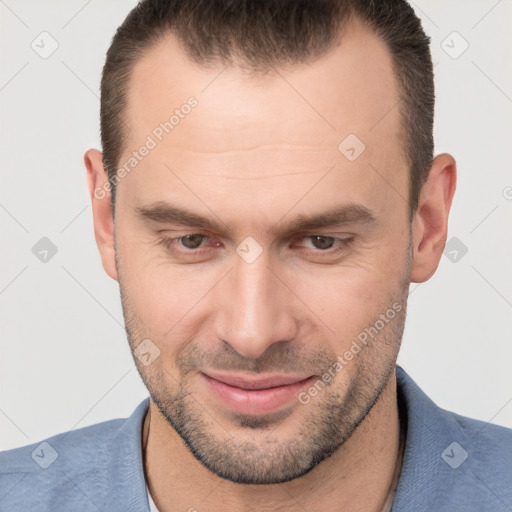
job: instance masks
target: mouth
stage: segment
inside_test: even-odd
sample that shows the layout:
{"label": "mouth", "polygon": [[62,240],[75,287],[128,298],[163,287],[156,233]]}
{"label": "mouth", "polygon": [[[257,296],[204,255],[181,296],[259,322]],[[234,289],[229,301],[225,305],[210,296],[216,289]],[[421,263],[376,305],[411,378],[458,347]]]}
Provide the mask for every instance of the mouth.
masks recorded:
{"label": "mouth", "polygon": [[316,377],[310,376],[271,375],[254,377],[250,377],[234,374],[209,372],[200,374],[205,382],[208,391],[221,405],[235,412],[256,416],[273,412],[287,405],[297,402],[297,395],[304,388]]}

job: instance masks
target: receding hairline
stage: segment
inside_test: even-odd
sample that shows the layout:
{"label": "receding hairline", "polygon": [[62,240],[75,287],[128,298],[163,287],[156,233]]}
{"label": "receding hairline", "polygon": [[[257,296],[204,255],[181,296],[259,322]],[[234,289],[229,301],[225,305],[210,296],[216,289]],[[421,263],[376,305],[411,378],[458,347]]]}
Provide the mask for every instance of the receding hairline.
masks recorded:
{"label": "receding hairline", "polygon": [[[262,3],[243,0],[242,9],[230,3],[223,6],[214,1],[158,0],[143,0],[131,11],[117,31],[107,54],[101,85],[101,133],[105,167],[110,176],[115,172],[126,146],[126,134],[130,129],[125,123],[127,82],[135,64],[168,33],[176,33],[190,59],[210,68],[225,62],[215,56],[227,53],[230,61],[255,73],[260,62],[264,73],[273,62],[278,67],[305,64],[328,52],[340,39],[344,28],[357,20],[381,41],[391,56],[393,76],[400,98],[401,130],[404,134],[404,148],[410,171],[411,216],[415,210],[422,184],[426,181],[433,157],[433,120],[435,99],[430,39],[425,33],[420,20],[406,0],[392,0],[375,3],[356,0],[323,0],[316,2],[271,1]],[[111,204],[115,207],[115,186],[112,190]]]}
{"label": "receding hairline", "polygon": [[[175,51],[190,63],[195,65],[199,68],[209,71],[216,70],[220,71],[225,68],[234,68],[244,71],[249,79],[258,79],[276,70],[291,70],[303,66],[307,66],[327,56],[341,45],[344,39],[354,34],[365,34],[374,38],[388,54],[391,65],[393,61],[393,56],[388,45],[378,31],[374,28],[358,14],[348,10],[347,16],[339,21],[334,36],[328,45],[298,58],[286,58],[277,57],[271,61],[262,57],[251,61],[238,47],[234,47],[233,52],[225,56],[215,54],[203,57],[196,54],[185,44],[180,34],[175,28],[171,27],[160,30],[144,48],[140,50],[130,67],[126,84],[128,91],[135,67],[152,53],[165,46]],[[396,78],[394,69],[392,68],[396,86],[399,87],[400,83]]]}
{"label": "receding hairline", "polygon": [[[394,90],[399,98],[400,94],[400,84],[393,65],[393,58],[390,50],[379,34],[360,18],[352,16],[346,22],[331,46],[327,50],[299,61],[282,62],[276,67],[270,64],[263,64],[257,67],[253,67],[246,62],[243,57],[233,58],[226,62],[218,59],[201,61],[196,61],[189,53],[175,30],[169,29],[153,40],[142,52],[132,65],[129,74],[126,78],[126,88],[124,92],[126,104],[122,114],[122,124],[128,128],[123,139],[124,145],[121,155],[128,150],[128,141],[131,130],[128,121],[129,111],[133,108],[136,96],[133,92],[135,71],[143,64],[147,64],[152,54],[166,48],[171,52],[175,52],[178,58],[185,60],[186,64],[201,70],[217,72],[212,74],[212,81],[221,73],[228,69],[243,70],[242,79],[258,81],[271,74],[277,77],[283,72],[292,71],[302,67],[307,67],[323,58],[327,58],[341,46],[346,38],[363,36],[372,38],[386,54],[389,64],[389,75],[392,81]],[[400,117],[401,130],[397,137],[401,143],[405,142],[403,136],[403,121]]]}

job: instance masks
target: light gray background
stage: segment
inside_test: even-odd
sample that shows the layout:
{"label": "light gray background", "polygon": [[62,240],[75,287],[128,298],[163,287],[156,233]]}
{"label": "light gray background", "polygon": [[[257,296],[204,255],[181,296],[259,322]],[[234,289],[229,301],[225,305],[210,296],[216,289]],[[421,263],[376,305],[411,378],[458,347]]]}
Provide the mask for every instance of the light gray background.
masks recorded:
{"label": "light gray background", "polygon": [[[133,363],[124,331],[118,286],[103,271],[95,242],[82,153],[90,147],[99,147],[99,82],[104,56],[115,30],[136,1],[62,0],[0,0],[1,65],[0,94],[2,120],[0,137],[1,173],[0,200],[1,242],[0,298],[2,307],[0,346],[0,450],[23,445],[61,432],[113,418],[127,416],[147,394]],[[437,153],[450,152],[458,161],[459,181],[451,216],[449,238],[457,237],[469,250],[454,263],[444,255],[437,273],[429,282],[411,287],[407,325],[399,362],[438,405],[461,414],[512,427],[511,345],[512,275],[512,199],[511,152],[512,133],[511,0],[418,1],[413,4],[432,40],[437,92],[435,140]],[[43,31],[50,33],[60,47],[45,60],[30,47]],[[57,254],[44,264],[31,251],[40,238],[47,237],[59,248]],[[457,31],[470,46],[456,59],[465,42],[452,32]]]}

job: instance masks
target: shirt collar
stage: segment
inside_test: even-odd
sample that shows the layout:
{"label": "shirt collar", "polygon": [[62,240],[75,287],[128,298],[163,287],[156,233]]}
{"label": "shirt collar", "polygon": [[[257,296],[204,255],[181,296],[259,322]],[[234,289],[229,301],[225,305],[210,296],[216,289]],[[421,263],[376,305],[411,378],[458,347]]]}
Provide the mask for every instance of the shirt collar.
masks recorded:
{"label": "shirt collar", "polygon": [[397,401],[401,418],[407,424],[405,451],[399,480],[391,512],[403,512],[413,510],[432,510],[446,502],[446,493],[456,477],[452,469],[442,457],[443,452],[456,440],[464,446],[467,440],[463,431],[457,424],[452,414],[440,408],[424,393],[407,373],[398,364],[396,368],[397,386]]}

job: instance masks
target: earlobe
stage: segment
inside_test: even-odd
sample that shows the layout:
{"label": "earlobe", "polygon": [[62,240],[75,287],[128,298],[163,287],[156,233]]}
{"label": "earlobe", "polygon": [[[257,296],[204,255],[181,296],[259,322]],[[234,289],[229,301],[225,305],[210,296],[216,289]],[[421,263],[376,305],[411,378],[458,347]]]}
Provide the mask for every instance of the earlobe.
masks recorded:
{"label": "earlobe", "polygon": [[411,282],[423,282],[429,279],[435,272],[439,264],[446,241],[447,236],[448,220],[450,210],[456,186],[456,163],[453,157],[447,154],[441,154],[434,158],[427,182],[423,186],[419,199],[418,206],[413,219],[412,230],[414,255],[410,278]]}
{"label": "earlobe", "polygon": [[91,149],[84,154],[84,161],[86,168],[89,193],[91,198],[93,217],[95,238],[101,257],[103,266],[108,275],[113,279],[117,281],[117,271],[115,261],[114,232],[114,226],[110,196],[109,180],[103,165],[102,154],[99,150]]}

